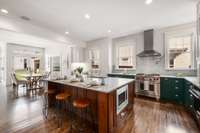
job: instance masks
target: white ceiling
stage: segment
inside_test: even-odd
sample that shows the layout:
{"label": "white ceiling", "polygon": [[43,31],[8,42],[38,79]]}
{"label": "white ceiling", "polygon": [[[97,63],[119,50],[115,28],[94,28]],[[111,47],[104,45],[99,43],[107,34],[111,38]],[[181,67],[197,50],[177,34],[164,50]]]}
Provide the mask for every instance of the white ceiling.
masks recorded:
{"label": "white ceiling", "polygon": [[[86,41],[95,39],[111,35],[115,35],[133,32],[136,31],[141,31],[150,28],[154,28],[163,27],[180,24],[191,22],[196,20],[196,4],[198,0],[153,0],[153,3],[150,5],[145,5],[145,0],[0,0],[0,8],[4,8],[8,10],[10,14],[14,14],[18,16],[25,16],[30,17],[32,22],[39,24],[39,25],[53,30],[62,34],[66,31],[70,32],[69,36],[77,38],[81,40]],[[83,15],[88,13],[92,16],[90,20],[85,19]],[[106,32],[110,29],[112,32],[110,33]]]}

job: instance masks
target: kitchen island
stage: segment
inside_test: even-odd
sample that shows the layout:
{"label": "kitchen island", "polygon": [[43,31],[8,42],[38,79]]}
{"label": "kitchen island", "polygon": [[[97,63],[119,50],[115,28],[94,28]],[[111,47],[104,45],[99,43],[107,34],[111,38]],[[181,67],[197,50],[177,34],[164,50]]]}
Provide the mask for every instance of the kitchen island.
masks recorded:
{"label": "kitchen island", "polygon": [[[71,82],[68,80],[52,80],[48,81],[48,89],[52,89],[56,90],[57,93],[64,91],[66,91],[71,94],[71,101],[72,101],[77,98],[86,98],[90,100],[91,106],[90,104],[91,111],[94,117],[94,119],[90,118],[91,114],[86,115],[87,117],[86,119],[92,123],[96,125],[97,132],[102,133],[111,133],[118,132],[122,129],[125,124],[127,118],[131,116],[133,114],[134,94],[134,79],[114,78],[108,77],[110,78],[105,78],[105,85],[92,86],[87,84],[83,82]],[[51,102],[52,98],[48,100]]]}

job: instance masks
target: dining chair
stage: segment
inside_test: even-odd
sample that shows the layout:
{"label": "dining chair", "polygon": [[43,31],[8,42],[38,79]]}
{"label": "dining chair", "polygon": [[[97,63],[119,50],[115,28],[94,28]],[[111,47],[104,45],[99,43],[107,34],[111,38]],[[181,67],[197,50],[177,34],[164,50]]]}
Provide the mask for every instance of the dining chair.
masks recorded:
{"label": "dining chair", "polygon": [[24,85],[27,89],[28,87],[28,82],[25,78],[17,77],[15,73],[14,73],[10,75],[12,76],[10,77],[12,77],[14,82],[13,83],[13,84],[18,90],[19,86],[20,85]]}
{"label": "dining chair", "polygon": [[24,85],[26,88],[26,90],[28,86],[28,82],[25,80],[21,80],[17,79],[16,75],[13,73],[12,74],[11,72],[10,77],[12,83],[14,95],[16,97],[18,97],[18,93],[19,85]]}
{"label": "dining chair", "polygon": [[45,72],[44,76],[42,77],[41,78],[39,83],[43,88],[47,87],[47,80],[48,80],[51,73],[52,72]]}

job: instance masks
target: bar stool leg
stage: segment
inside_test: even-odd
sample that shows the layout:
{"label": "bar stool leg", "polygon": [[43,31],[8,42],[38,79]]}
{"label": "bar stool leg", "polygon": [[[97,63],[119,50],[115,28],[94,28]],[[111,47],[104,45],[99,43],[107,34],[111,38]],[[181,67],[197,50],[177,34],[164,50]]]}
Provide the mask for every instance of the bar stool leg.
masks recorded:
{"label": "bar stool leg", "polygon": [[48,95],[46,94],[44,94],[44,103],[43,108],[42,112],[43,110],[43,114],[45,118],[46,120],[48,116]]}
{"label": "bar stool leg", "polygon": [[56,101],[56,109],[57,107],[56,112],[56,118],[58,123],[58,127],[60,127],[60,123],[59,125],[60,121],[60,117],[59,119],[60,112],[59,111],[60,107],[60,103],[57,99]]}
{"label": "bar stool leg", "polygon": [[[75,108],[71,107],[73,108],[71,108],[72,114],[70,119],[71,121],[69,132],[72,133],[73,129],[73,126],[75,122],[77,115],[76,117],[76,112]],[[72,106],[72,105],[71,104],[71,106]]]}
{"label": "bar stool leg", "polygon": [[91,116],[91,119],[93,124],[92,124],[94,132],[95,133],[97,133],[95,122],[94,116],[91,106],[89,106],[89,112]]}

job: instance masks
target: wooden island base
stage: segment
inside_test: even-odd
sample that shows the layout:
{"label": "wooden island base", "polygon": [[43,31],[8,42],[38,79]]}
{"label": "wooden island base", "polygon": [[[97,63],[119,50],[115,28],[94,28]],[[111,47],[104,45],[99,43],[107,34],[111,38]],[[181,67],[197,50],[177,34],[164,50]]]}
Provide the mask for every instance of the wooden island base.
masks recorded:
{"label": "wooden island base", "polygon": [[[111,92],[107,93],[102,92],[83,88],[71,86],[71,85],[62,84],[54,82],[48,81],[48,89],[53,89],[58,93],[65,91],[71,94],[71,101],[72,101],[77,98],[86,98],[90,100],[90,107],[92,114],[92,115],[89,113],[85,116],[87,117],[86,119],[96,125],[97,131],[99,133],[113,133],[120,132],[120,129],[122,129],[126,122],[126,119],[133,113],[134,95],[134,81],[129,83],[128,86],[128,104],[121,112],[117,114],[116,107],[116,89]],[[52,99],[49,96],[49,103],[51,104]]]}

